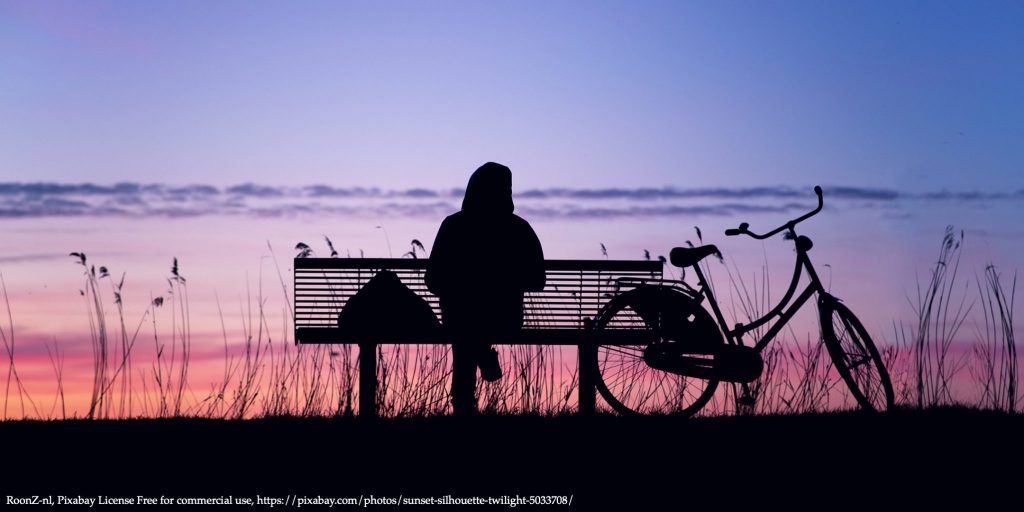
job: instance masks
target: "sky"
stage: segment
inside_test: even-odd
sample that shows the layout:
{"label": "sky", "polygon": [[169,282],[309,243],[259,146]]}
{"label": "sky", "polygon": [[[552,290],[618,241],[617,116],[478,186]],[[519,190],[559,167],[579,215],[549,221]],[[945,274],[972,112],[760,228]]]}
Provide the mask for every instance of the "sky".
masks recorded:
{"label": "sky", "polygon": [[602,243],[612,258],[639,259],[647,249],[656,257],[695,237],[694,225],[749,276],[768,264],[779,290],[790,271],[792,248],[780,239],[760,243],[724,238],[721,231],[744,221],[763,231],[814,207],[813,185],[825,186],[826,210],[805,226],[835,288],[875,332],[885,332],[909,313],[908,299],[934,259],[947,224],[965,230],[965,267],[972,276],[991,262],[1010,276],[1022,263],[1024,228],[1007,219],[1021,218],[1024,194],[1024,5],[1019,2],[696,2],[392,2],[0,1],[0,262],[29,374],[51,379],[44,344],[59,342],[69,351],[69,362],[88,368],[88,318],[79,296],[83,278],[67,254],[75,250],[126,278],[131,318],[142,316],[150,297],[165,294],[171,260],[177,257],[190,283],[197,347],[221,351],[221,315],[238,331],[247,296],[262,278],[276,287],[275,309],[284,310],[277,272],[287,277],[294,244],[305,241],[325,256],[327,235],[344,255],[400,256],[415,237],[429,247],[442,217],[458,209],[467,176],[483,162],[496,161],[512,167],[518,213],[534,224],[549,258],[600,258]]}
{"label": "sky", "polygon": [[0,88],[2,171],[7,180],[116,183],[121,181],[229,185],[245,182],[385,187],[459,186],[480,161],[507,162],[520,186],[698,186],[839,183],[928,191],[947,188],[992,191],[1018,185],[1024,133],[1024,69],[1019,65],[1024,7],[1017,2],[298,2],[68,2],[0,1],[0,58],[4,71]]}

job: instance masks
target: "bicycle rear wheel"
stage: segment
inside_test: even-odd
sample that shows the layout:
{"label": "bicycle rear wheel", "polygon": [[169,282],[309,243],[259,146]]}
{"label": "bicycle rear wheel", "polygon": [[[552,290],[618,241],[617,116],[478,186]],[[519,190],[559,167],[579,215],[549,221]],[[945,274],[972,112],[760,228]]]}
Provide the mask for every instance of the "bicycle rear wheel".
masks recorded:
{"label": "bicycle rear wheel", "polygon": [[850,309],[833,297],[824,296],[819,299],[819,311],[824,342],[837,370],[856,400],[862,408],[875,411],[884,411],[893,406],[894,394],[890,378],[878,351],[866,330]]}
{"label": "bicycle rear wheel", "polygon": [[594,326],[599,332],[612,330],[664,332],[662,323],[669,321],[711,323],[718,338],[710,340],[667,339],[660,337],[653,343],[638,333],[637,343],[599,345],[597,351],[596,386],[606,403],[621,414],[671,414],[692,415],[706,405],[714,394],[719,381],[678,375],[653,368],[644,361],[644,351],[654,343],[725,343],[711,317],[691,298],[679,292],[659,287],[643,287],[621,294],[607,303],[596,317]]}

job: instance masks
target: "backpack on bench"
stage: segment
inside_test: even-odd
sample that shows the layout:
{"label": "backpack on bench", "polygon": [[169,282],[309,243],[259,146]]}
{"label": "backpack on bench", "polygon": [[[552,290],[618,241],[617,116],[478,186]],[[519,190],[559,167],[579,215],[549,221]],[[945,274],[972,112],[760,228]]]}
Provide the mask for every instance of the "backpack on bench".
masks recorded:
{"label": "backpack on bench", "polygon": [[357,338],[369,341],[383,341],[399,342],[435,338],[440,332],[440,323],[435,313],[427,302],[403,284],[395,272],[388,270],[381,270],[373,277],[355,294],[348,299],[338,318],[338,326],[347,338]]}

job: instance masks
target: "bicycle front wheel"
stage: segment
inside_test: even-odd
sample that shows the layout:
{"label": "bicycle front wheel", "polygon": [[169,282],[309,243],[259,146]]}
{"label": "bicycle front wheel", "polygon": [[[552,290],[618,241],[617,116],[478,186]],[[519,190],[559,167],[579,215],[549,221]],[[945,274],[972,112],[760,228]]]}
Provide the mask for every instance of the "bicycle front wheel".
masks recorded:
{"label": "bicycle front wheel", "polygon": [[[606,403],[621,414],[669,414],[692,415],[706,405],[715,393],[719,381],[673,374],[651,367],[644,359],[644,351],[650,346],[651,342],[639,342],[635,344],[600,344],[597,350],[596,386]],[[655,324],[674,319],[685,322],[710,323],[718,337],[711,340],[673,340],[659,339],[653,343],[724,343],[712,319],[696,302],[680,293],[661,287],[645,287],[629,291],[610,300],[597,316],[594,327],[598,332],[614,330],[660,332],[664,326]]]}
{"label": "bicycle front wheel", "polygon": [[866,330],[850,309],[833,297],[821,297],[819,301],[819,310],[823,339],[838,372],[861,407],[868,410],[884,411],[893,406],[894,394],[890,378],[878,351]]}

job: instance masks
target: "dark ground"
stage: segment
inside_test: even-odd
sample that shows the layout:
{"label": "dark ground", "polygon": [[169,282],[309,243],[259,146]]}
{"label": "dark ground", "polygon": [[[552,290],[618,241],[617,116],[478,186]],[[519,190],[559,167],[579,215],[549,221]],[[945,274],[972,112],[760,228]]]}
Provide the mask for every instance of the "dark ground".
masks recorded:
{"label": "dark ground", "polygon": [[[971,511],[986,503],[1019,507],[1024,461],[1024,416],[959,409],[934,409],[923,411],[897,411],[882,415],[852,413],[695,419],[598,417],[594,418],[484,417],[469,421],[441,418],[364,421],[350,419],[170,420],[18,422],[0,423],[4,464],[0,497],[41,495],[88,496],[264,496],[429,497],[572,495],[572,510],[690,510],[707,503],[728,511],[742,505],[841,507],[860,504],[887,509],[902,505],[914,511],[926,504],[947,505],[954,499],[972,499]],[[138,506],[96,507],[134,511]],[[203,511],[227,506],[206,505]]]}

